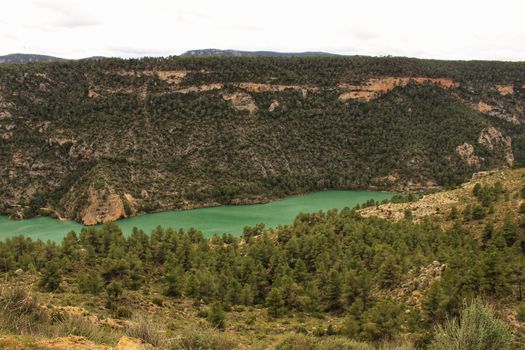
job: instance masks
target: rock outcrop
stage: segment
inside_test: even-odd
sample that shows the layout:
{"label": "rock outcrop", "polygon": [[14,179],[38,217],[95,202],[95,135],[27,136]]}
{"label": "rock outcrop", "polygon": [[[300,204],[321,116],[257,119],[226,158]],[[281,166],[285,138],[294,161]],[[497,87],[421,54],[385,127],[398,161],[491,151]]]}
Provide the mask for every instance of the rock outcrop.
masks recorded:
{"label": "rock outcrop", "polygon": [[[519,111],[514,111],[505,109],[499,104],[495,102],[492,104],[488,104],[480,100],[477,104],[473,104],[467,103],[475,109],[485,114],[505,121],[513,124],[518,125],[522,123],[522,118],[519,117]],[[523,115],[523,113],[520,114]]]}
{"label": "rock outcrop", "polygon": [[473,145],[467,143],[463,143],[463,144],[456,147],[456,151],[457,153],[469,166],[474,167],[479,167],[483,161],[484,160],[483,158],[476,155],[474,149]]}
{"label": "rock outcrop", "polygon": [[120,196],[112,190],[106,188],[98,190],[90,186],[88,190],[88,200],[87,205],[80,214],[80,221],[86,225],[94,225],[100,223],[112,222],[127,216],[123,202]]}
{"label": "rock outcrop", "polygon": [[257,93],[266,92],[282,92],[289,89],[301,92],[302,95],[305,99],[308,95],[308,93],[317,93],[320,91],[320,87],[315,87],[299,85],[289,85],[271,84],[257,83],[244,82],[237,84],[237,86],[249,92]]}
{"label": "rock outcrop", "polygon": [[176,90],[175,92],[180,93],[186,94],[191,93],[205,92],[215,90],[219,90],[224,88],[224,84],[220,83],[214,83],[210,84],[206,84],[197,86],[191,86],[189,87]]}
{"label": "rock outcrop", "polygon": [[96,344],[84,337],[78,336],[68,336],[66,337],[62,337],[50,339],[42,339],[37,342],[39,349],[54,350],[112,350],[112,347],[109,346]]}
{"label": "rock outcrop", "polygon": [[496,85],[496,89],[499,93],[500,95],[504,96],[508,95],[512,95],[514,92],[514,86],[512,85]]}
{"label": "rock outcrop", "polygon": [[399,86],[405,86],[412,82],[421,85],[427,83],[435,84],[443,88],[448,89],[459,86],[452,79],[444,78],[411,77],[385,77],[383,78],[378,78],[370,79],[363,85],[353,85],[345,83],[341,83],[338,87],[345,92],[339,95],[339,100],[343,101],[352,100],[357,100],[363,102],[369,102],[390,91]]}
{"label": "rock outcrop", "polygon": [[406,282],[401,285],[401,287],[393,291],[393,294],[399,299],[407,298],[407,304],[413,306],[420,306],[421,299],[430,286],[435,282],[440,280],[445,269],[446,269],[446,265],[434,260],[431,264],[409,271],[406,277]]}
{"label": "rock outcrop", "polygon": [[234,108],[240,111],[247,111],[251,114],[254,114],[258,109],[258,108],[253,99],[249,94],[242,92],[236,92],[230,94],[226,93],[222,95],[223,99],[230,102]]}
{"label": "rock outcrop", "polygon": [[509,136],[504,136],[499,130],[494,127],[489,127],[482,130],[479,136],[478,141],[479,144],[485,147],[489,150],[493,151],[498,149],[502,151],[505,158],[506,164],[510,167],[514,164],[514,157],[512,149],[512,140]]}
{"label": "rock outcrop", "polygon": [[277,100],[273,100],[268,109],[269,112],[272,112],[276,110],[280,105],[280,104]]}
{"label": "rock outcrop", "polygon": [[115,348],[115,350],[147,350],[155,348],[151,345],[146,343],[139,339],[126,336],[122,336],[124,337],[121,337]]}

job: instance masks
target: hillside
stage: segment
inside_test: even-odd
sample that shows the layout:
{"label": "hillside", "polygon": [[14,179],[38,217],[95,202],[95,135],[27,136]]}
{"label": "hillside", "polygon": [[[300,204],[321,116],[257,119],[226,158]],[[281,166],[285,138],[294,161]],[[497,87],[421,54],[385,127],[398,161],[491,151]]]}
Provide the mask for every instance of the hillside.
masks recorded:
{"label": "hillside", "polygon": [[48,62],[62,61],[65,59],[61,58],[52,56],[35,54],[28,54],[14,53],[16,54],[11,54],[0,56],[0,63],[11,63],[20,64],[25,63]]}
{"label": "hillside", "polygon": [[226,57],[314,57],[335,56],[339,56],[331,53],[323,52],[286,52],[264,51],[246,51],[236,50],[206,49],[199,49],[197,50],[192,50],[184,52],[181,56],[200,57],[209,57],[213,56]]}
{"label": "hillside", "polygon": [[143,212],[234,203],[261,202],[291,194],[329,188],[342,189],[377,189],[418,192],[459,184],[477,171],[525,163],[525,63],[436,61],[401,58],[339,57],[299,58],[173,57],[165,59],[120,60],[115,59],[0,66],[0,212],[18,218],[42,214],[73,219],[88,224],[110,221]]}
{"label": "hillside", "polygon": [[[159,227],[148,234],[138,229],[126,237],[114,223],[69,233],[60,244],[16,237],[0,242],[0,277],[4,282],[0,287],[0,346],[9,349],[31,348],[56,350],[73,349],[80,344],[89,349],[112,349],[119,341],[143,342],[162,350],[195,349],[291,349],[438,350],[451,348],[437,346],[442,330],[438,327],[454,317],[462,317],[470,310],[494,326],[488,339],[505,338],[501,350],[520,349],[525,345],[525,305],[523,301],[523,287],[525,283],[525,169],[516,169],[494,173],[453,190],[432,194],[427,198],[465,198],[466,203],[488,209],[482,217],[475,208],[468,210],[459,201],[456,215],[447,215],[439,219],[414,214],[396,221],[364,216],[356,209],[299,214],[291,225],[268,229],[261,225],[245,229],[243,237],[217,236],[207,239],[198,231]],[[477,337],[476,319],[470,325],[466,337]],[[423,198],[409,204],[424,206],[430,200]],[[481,224],[484,228],[481,236],[476,229]]]}
{"label": "hillside", "polygon": [[[489,220],[497,228],[501,228],[508,217],[516,221],[520,221],[521,207],[525,202],[520,193],[525,184],[525,168],[511,170],[475,173],[471,180],[452,190],[427,194],[418,200],[407,202],[392,202],[371,206],[360,210],[360,214],[365,217],[379,217],[395,221],[403,220],[407,214],[415,221],[419,221],[429,218],[435,223],[446,229],[452,228],[456,220],[462,220],[465,226],[480,239]],[[488,194],[476,195],[475,186],[481,186]],[[494,188],[504,188],[504,192],[494,193]]]}

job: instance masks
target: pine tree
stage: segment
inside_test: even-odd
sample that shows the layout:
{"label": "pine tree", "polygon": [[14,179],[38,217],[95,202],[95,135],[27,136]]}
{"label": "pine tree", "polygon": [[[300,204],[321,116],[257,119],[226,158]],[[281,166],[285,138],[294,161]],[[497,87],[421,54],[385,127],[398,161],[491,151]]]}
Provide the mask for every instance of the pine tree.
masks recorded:
{"label": "pine tree", "polygon": [[268,295],[266,299],[266,303],[268,314],[271,317],[277,318],[281,316],[286,312],[285,303],[283,292],[281,288],[272,288]]}
{"label": "pine tree", "polygon": [[482,239],[483,243],[488,243],[492,238],[494,234],[494,223],[491,219],[486,225],[484,229]]}
{"label": "pine tree", "polygon": [[331,311],[341,310],[341,303],[342,285],[341,278],[339,272],[335,270],[330,270],[329,276],[327,284],[325,288],[324,295],[324,302],[326,310]]}
{"label": "pine tree", "polygon": [[47,263],[43,271],[42,270],[42,275],[39,281],[39,287],[46,291],[56,291],[59,287],[62,280],[62,276],[58,262],[54,261],[49,261],[51,262]]}
{"label": "pine tree", "polygon": [[165,277],[164,285],[164,295],[172,297],[177,297],[181,296],[184,286],[184,273],[182,267],[178,266],[174,268],[171,268],[168,272]]}

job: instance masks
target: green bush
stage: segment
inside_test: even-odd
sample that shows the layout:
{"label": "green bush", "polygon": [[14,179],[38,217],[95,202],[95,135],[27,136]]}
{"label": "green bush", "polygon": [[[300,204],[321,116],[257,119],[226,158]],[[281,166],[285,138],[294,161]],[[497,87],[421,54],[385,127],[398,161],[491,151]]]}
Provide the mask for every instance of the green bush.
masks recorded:
{"label": "green bush", "polygon": [[510,329],[504,322],[496,317],[491,309],[483,304],[480,300],[476,300],[463,309],[459,320],[453,319],[447,321],[445,325],[437,327],[434,340],[431,347],[434,350],[505,350],[510,348],[510,344],[512,337]]}
{"label": "green bush", "polygon": [[115,316],[118,318],[129,318],[132,316],[132,312],[129,308],[121,306],[117,308],[115,312]]}
{"label": "green bush", "polygon": [[62,278],[60,268],[58,262],[50,261],[46,265],[42,273],[42,275],[38,283],[39,287],[45,291],[55,291],[59,288]]}
{"label": "green bush", "polygon": [[525,304],[521,304],[517,307],[516,312],[516,319],[520,322],[525,322]]}

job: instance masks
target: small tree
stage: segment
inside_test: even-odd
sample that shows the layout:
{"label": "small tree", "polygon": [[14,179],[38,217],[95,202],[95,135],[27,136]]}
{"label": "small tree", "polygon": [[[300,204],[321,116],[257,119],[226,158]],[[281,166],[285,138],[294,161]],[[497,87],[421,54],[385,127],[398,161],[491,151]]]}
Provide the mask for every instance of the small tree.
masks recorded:
{"label": "small tree", "polygon": [[479,300],[476,300],[471,304],[463,308],[459,322],[455,319],[450,320],[443,326],[439,326],[435,331],[435,337],[431,347],[434,350],[505,350],[510,348],[510,344],[512,337],[510,327],[501,320],[496,318],[492,310],[486,306]]}
{"label": "small tree", "polygon": [[222,304],[218,303],[213,303],[210,307],[207,318],[208,322],[214,327],[218,329],[223,330],[225,329],[225,313]]}
{"label": "small tree", "polygon": [[80,293],[90,293],[96,295],[99,293],[103,286],[103,281],[99,274],[95,272],[91,272],[89,273],[84,273],[80,274],[77,280],[78,289]]}
{"label": "small tree", "polygon": [[51,261],[46,264],[41,277],[39,281],[39,287],[46,291],[55,291],[59,288],[62,278],[60,268],[56,261]]}
{"label": "small tree", "polygon": [[165,275],[165,280],[164,295],[172,297],[177,297],[181,296],[184,285],[184,272],[180,266],[176,268],[168,270],[170,271]]}
{"label": "small tree", "polygon": [[476,220],[480,220],[484,218],[486,214],[485,209],[481,206],[478,204],[477,204],[473,207],[472,212],[472,218]]}
{"label": "small tree", "polygon": [[266,303],[268,310],[269,316],[274,317],[279,317],[283,315],[286,311],[285,307],[285,303],[282,288],[272,288],[268,295],[266,299]]}
{"label": "small tree", "polygon": [[106,288],[107,299],[106,302],[106,307],[109,309],[114,309],[115,307],[115,301],[118,301],[123,292],[122,286],[121,283],[113,281]]}

